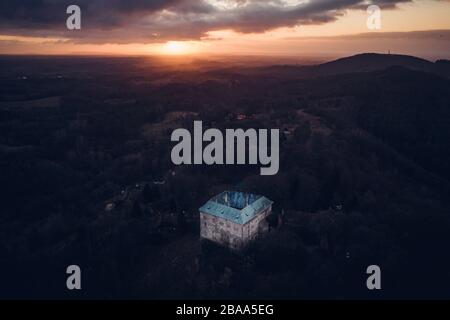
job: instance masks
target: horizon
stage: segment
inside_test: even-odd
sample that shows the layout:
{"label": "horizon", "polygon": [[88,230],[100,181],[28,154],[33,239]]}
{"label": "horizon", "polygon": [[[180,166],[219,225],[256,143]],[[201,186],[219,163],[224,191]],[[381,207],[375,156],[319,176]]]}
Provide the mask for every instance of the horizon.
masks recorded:
{"label": "horizon", "polygon": [[[308,67],[312,67],[340,61],[346,59],[350,59],[361,56],[386,56],[410,58],[418,59],[433,64],[439,61],[449,61],[450,59],[444,58],[435,58],[423,57],[405,54],[369,52],[362,52],[349,55],[323,56],[314,55],[302,56],[258,55],[190,55],[147,55],[131,54],[127,55],[115,54],[18,54],[0,54],[0,58],[49,59],[113,59],[132,59],[147,60],[147,62],[157,62],[158,65],[169,67],[184,68],[189,71],[193,71],[205,67],[210,70],[215,70],[225,68],[255,68],[277,66]],[[220,66],[201,65],[205,63],[220,63]]]}

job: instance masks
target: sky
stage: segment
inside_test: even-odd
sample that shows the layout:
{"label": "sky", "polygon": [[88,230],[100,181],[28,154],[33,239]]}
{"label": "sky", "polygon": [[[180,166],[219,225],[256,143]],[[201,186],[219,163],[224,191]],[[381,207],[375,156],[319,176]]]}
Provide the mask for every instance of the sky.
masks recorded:
{"label": "sky", "polygon": [[[245,55],[298,56],[341,56],[365,52],[385,52],[409,54],[431,59],[450,58],[450,0],[273,0],[269,1],[253,0],[51,0],[1,0],[0,5],[0,54],[69,54],[156,55]],[[66,26],[67,6],[77,4],[81,10],[81,30],[68,30]],[[366,10],[371,4],[380,7],[380,29],[368,29],[367,22],[370,15]]]}

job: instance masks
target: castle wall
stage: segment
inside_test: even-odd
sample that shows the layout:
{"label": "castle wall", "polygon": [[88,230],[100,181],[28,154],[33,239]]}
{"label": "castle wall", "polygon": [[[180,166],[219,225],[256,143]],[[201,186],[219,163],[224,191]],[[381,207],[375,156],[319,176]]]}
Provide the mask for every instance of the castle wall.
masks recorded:
{"label": "castle wall", "polygon": [[257,215],[250,221],[243,226],[243,240],[244,242],[248,242],[257,238],[258,236],[260,223],[271,213],[271,207],[270,207],[265,210],[259,214]]}
{"label": "castle wall", "polygon": [[238,249],[252,240],[256,239],[260,230],[260,224],[271,212],[271,206],[261,213],[257,215],[250,221],[243,225],[238,224],[228,220],[201,212],[200,213],[200,236],[233,249]]}
{"label": "castle wall", "polygon": [[242,244],[242,225],[234,223],[230,221],[223,218],[217,217],[207,214],[200,212],[201,234],[200,234],[202,238],[205,238],[231,248],[239,248]]}

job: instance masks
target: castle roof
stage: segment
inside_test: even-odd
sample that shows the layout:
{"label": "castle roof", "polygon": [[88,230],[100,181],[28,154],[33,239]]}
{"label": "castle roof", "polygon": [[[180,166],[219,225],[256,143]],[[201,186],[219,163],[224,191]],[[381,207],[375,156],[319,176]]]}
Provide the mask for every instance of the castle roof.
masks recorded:
{"label": "castle roof", "polygon": [[198,211],[228,220],[238,224],[245,224],[271,205],[274,202],[263,196],[235,191],[225,191],[212,198],[201,207]]}

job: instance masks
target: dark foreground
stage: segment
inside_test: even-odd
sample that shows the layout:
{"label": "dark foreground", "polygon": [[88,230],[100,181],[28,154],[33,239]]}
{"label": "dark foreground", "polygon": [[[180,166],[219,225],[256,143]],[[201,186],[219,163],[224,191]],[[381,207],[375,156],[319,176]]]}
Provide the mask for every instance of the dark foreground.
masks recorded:
{"label": "dark foreground", "polygon": [[[450,87],[448,62],[431,63],[410,57],[365,55],[322,65],[306,67],[293,66],[247,67],[241,65],[198,61],[183,65],[166,63],[150,58],[86,58],[0,57],[0,298],[230,298],[450,298],[450,202]],[[259,176],[259,166],[172,166],[170,134],[174,128],[192,128],[193,120],[202,120],[206,126],[218,128],[279,128],[282,132],[280,151],[280,172],[274,176]],[[237,189],[265,195],[275,202],[274,212],[284,213],[282,225],[238,255],[199,240],[198,208],[212,196],[226,189]],[[82,268],[83,289],[77,293],[66,289],[66,266],[78,264]],[[382,272],[382,290],[374,292],[366,288],[366,267],[373,264],[380,265]]]}

